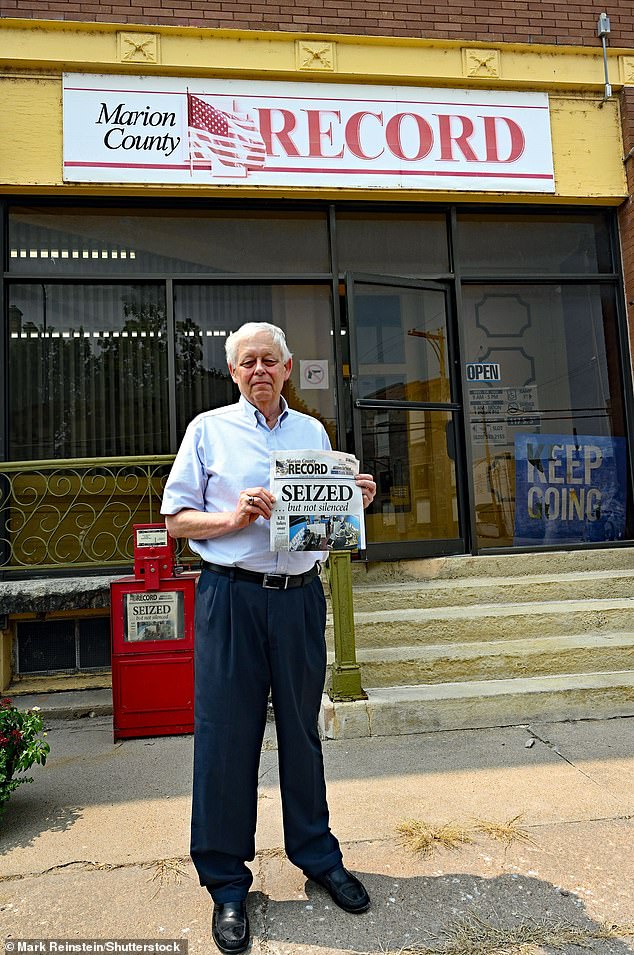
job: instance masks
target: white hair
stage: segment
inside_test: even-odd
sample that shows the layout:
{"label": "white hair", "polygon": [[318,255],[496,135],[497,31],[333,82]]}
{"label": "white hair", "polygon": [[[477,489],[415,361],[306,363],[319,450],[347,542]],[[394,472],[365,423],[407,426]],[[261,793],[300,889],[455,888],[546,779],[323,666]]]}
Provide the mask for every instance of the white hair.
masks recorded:
{"label": "white hair", "polygon": [[292,356],[287,344],[284,331],[277,326],[264,322],[248,322],[229,335],[225,342],[225,350],[227,362],[231,368],[236,368],[239,347],[242,342],[262,333],[267,334],[281,353],[282,361],[286,364]]}

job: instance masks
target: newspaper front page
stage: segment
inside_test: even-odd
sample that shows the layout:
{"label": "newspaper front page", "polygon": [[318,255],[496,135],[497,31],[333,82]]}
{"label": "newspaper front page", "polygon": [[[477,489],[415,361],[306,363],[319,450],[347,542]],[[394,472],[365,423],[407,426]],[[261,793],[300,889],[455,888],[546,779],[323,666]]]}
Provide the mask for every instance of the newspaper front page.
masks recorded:
{"label": "newspaper front page", "polygon": [[270,461],[270,488],[276,499],[270,523],[270,547],[272,551],[319,551],[338,550],[365,551],[365,531],[362,492],[355,482],[355,475],[359,473],[359,461],[350,454],[332,451],[298,450],[294,451],[272,451]]}
{"label": "newspaper front page", "polygon": [[183,595],[181,591],[161,592],[147,591],[125,594],[125,642],[184,639],[183,605]]}

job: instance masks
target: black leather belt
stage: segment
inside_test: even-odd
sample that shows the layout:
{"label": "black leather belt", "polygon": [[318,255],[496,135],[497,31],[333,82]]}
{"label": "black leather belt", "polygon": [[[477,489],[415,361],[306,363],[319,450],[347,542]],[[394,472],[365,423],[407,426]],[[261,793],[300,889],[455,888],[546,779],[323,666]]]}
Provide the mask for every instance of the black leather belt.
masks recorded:
{"label": "black leather belt", "polygon": [[222,565],[201,561],[202,568],[212,572],[235,579],[248,581],[268,589],[284,590],[303,586],[319,574],[319,563],[315,564],[310,570],[303,574],[293,575],[274,574],[253,572],[242,568]]}

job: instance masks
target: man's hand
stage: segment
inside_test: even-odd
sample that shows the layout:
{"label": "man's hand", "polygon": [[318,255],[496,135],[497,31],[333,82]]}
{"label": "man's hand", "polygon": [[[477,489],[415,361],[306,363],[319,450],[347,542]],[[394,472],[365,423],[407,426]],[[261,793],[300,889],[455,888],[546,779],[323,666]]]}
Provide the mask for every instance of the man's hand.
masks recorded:
{"label": "man's hand", "polygon": [[355,478],[356,485],[361,488],[362,492],[363,506],[365,510],[372,502],[376,494],[376,484],[371,474],[358,474]]}
{"label": "man's hand", "polygon": [[275,498],[268,490],[262,487],[242,489],[239,496],[238,503],[235,512],[236,529],[245,527],[259,518],[263,516],[266,520],[270,519]]}
{"label": "man's hand", "polygon": [[211,513],[190,509],[184,509],[173,515],[166,515],[165,520],[168,531],[173,538],[188,538],[194,540],[210,540],[233,533],[248,526],[260,517],[270,519],[275,498],[268,490],[262,487],[246,488],[240,492],[235,510]]}

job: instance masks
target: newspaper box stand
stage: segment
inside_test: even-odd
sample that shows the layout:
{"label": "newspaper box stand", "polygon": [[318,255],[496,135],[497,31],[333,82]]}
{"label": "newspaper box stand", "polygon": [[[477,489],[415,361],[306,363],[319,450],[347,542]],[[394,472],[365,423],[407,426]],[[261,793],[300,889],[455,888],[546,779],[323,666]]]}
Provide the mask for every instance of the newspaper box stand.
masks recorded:
{"label": "newspaper box stand", "polygon": [[123,577],[111,583],[111,615],[114,739],[187,733],[193,732],[193,680],[194,602],[197,573],[174,574],[174,543],[163,524],[134,525],[134,576]]}

